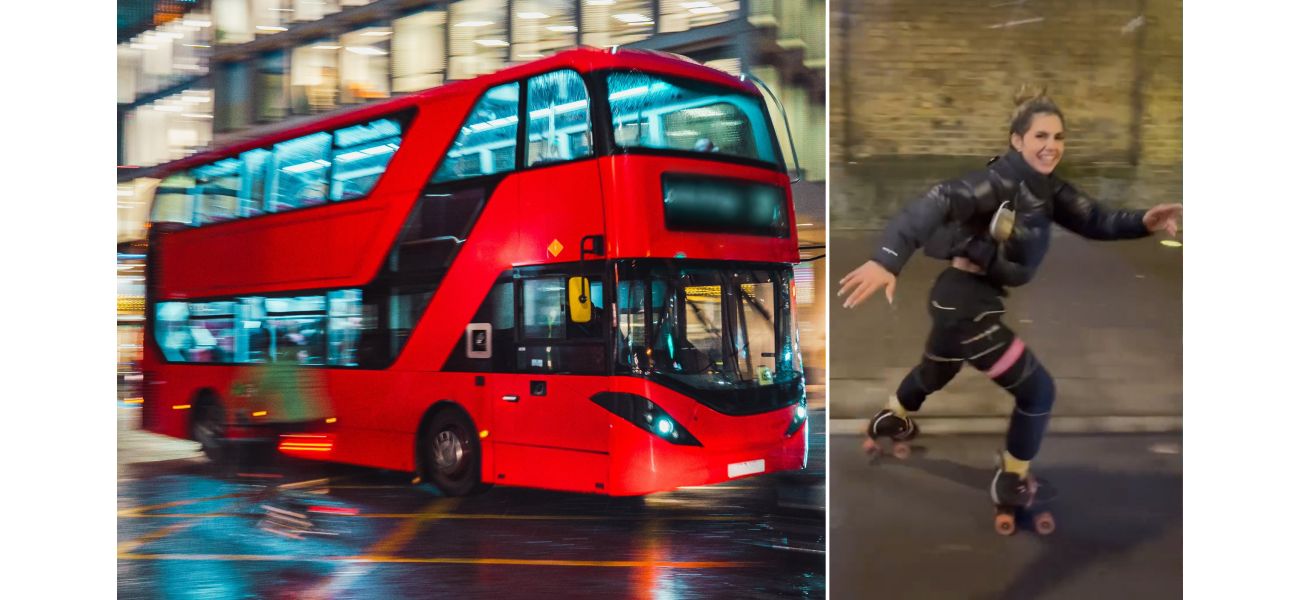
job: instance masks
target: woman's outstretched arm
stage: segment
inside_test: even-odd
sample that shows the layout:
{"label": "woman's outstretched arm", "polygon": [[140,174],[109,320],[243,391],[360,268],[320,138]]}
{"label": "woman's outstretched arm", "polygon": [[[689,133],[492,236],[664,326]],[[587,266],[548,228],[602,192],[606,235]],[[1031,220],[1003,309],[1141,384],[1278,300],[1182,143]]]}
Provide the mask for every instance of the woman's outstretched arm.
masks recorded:
{"label": "woman's outstretched arm", "polygon": [[1173,236],[1177,231],[1177,219],[1181,212],[1181,204],[1161,204],[1147,210],[1111,209],[1097,202],[1067,182],[1061,181],[1055,191],[1053,199],[1053,217],[1055,222],[1072,231],[1089,239],[1106,240],[1134,239],[1144,237],[1156,231],[1163,230]]}
{"label": "woman's outstretched arm", "polygon": [[988,188],[985,196],[992,197],[992,192],[986,182],[973,185],[965,180],[954,180],[936,185],[924,195],[908,203],[903,210],[888,223],[880,243],[870,260],[852,271],[840,280],[841,287],[836,296],[847,296],[844,307],[852,308],[864,301],[882,287],[885,291],[886,297],[892,303],[896,278],[912,255],[945,221],[967,219],[976,209],[976,204],[982,196],[975,190]]}

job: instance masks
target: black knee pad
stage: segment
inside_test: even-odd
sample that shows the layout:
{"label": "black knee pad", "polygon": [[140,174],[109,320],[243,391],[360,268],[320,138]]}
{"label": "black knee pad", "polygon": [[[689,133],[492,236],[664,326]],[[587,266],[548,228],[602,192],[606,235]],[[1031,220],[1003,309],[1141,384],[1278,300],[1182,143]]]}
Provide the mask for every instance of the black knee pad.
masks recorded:
{"label": "black knee pad", "polygon": [[[1033,361],[1033,372],[1029,374],[1018,384],[1009,390],[1014,394],[1017,409],[1027,416],[1049,415],[1053,405],[1055,396],[1055,386],[1052,378],[1045,368]],[[1022,360],[1030,358],[1027,352]]]}

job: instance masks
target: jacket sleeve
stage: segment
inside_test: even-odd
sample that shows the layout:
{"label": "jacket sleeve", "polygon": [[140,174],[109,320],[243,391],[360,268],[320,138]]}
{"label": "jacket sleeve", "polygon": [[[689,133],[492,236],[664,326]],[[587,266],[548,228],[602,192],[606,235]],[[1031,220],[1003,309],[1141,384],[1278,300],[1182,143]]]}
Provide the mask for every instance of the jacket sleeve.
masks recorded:
{"label": "jacket sleeve", "polygon": [[915,250],[924,244],[945,221],[967,217],[974,209],[975,195],[971,185],[962,179],[937,184],[924,195],[908,203],[901,212],[892,219],[887,226],[879,246],[875,251],[871,259],[892,273],[898,275]]}
{"label": "jacket sleeve", "polygon": [[1053,217],[1058,224],[1086,238],[1100,240],[1114,240],[1139,238],[1151,235],[1142,221],[1145,210],[1121,210],[1107,208],[1076,189],[1070,183],[1062,181],[1055,191],[1053,199]]}

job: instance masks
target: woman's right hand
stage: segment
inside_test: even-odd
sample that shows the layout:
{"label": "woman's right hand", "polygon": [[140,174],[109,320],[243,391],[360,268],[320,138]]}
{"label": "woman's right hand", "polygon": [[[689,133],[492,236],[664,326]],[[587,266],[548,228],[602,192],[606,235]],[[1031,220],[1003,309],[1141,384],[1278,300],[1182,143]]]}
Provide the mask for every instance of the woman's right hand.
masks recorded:
{"label": "woman's right hand", "polygon": [[843,306],[850,309],[855,307],[864,301],[883,286],[887,300],[892,304],[896,282],[896,276],[874,261],[868,261],[848,274],[840,280],[841,287],[837,294],[837,298],[849,294]]}

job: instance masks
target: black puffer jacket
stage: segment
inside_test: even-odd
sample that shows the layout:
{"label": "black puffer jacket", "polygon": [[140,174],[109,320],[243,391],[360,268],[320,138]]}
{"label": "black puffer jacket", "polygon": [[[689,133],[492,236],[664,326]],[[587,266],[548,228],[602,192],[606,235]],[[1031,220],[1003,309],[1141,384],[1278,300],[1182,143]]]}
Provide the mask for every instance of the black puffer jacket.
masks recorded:
{"label": "black puffer jacket", "polygon": [[[897,276],[916,249],[924,245],[927,255],[945,260],[964,255],[983,268],[991,280],[1002,286],[1018,286],[1029,282],[1046,254],[1050,241],[1050,230],[1052,221],[1089,239],[1109,240],[1139,238],[1150,234],[1142,222],[1144,210],[1112,210],[1100,205],[1055,175],[1045,176],[1033,170],[1013,148],[990,162],[987,168],[937,185],[923,196],[909,203],[887,226],[880,246],[871,258]],[[1002,244],[996,243],[989,232],[990,221],[1003,201],[1015,212],[1015,226],[1010,238]]]}

